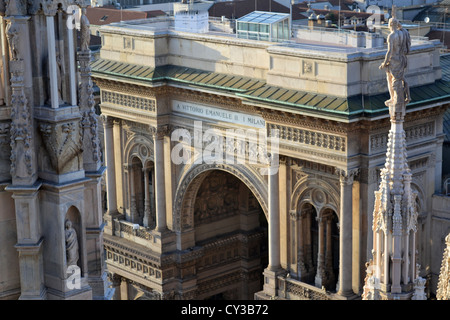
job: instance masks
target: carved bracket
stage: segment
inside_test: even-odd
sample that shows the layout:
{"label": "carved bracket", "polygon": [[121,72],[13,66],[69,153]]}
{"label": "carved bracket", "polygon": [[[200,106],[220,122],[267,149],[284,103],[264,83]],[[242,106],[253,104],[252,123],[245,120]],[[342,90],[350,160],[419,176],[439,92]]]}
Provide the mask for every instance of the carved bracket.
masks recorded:
{"label": "carved bracket", "polygon": [[82,146],[83,144],[81,130],[81,122],[78,120],[72,120],[58,123],[48,122],[41,122],[39,126],[40,131],[53,168],[58,174],[82,169]]}

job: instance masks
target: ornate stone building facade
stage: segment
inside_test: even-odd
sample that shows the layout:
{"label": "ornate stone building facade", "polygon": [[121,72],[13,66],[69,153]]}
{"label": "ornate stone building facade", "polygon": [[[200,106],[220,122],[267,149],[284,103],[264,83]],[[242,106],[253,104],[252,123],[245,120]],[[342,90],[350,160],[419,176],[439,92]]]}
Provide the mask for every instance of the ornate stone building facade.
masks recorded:
{"label": "ornate stone building facade", "polygon": [[[234,35],[183,32],[173,29],[171,19],[129,22],[101,27],[102,47],[99,59],[92,64],[94,81],[101,89],[101,108],[105,131],[105,156],[107,168],[107,207],[104,239],[107,266],[118,299],[355,299],[362,295],[367,261],[372,258],[373,233],[371,229],[376,191],[381,181],[380,173],[385,161],[390,124],[388,108],[383,104],[388,95],[384,71],[378,70],[387,49],[359,49],[302,42],[283,44],[237,39]],[[435,256],[431,252],[442,250],[441,241],[429,241],[444,236],[437,217],[447,217],[449,212],[432,197],[442,188],[442,117],[450,101],[448,83],[442,79],[438,42],[413,40],[406,74],[413,98],[405,113],[405,135],[412,190],[417,193],[418,222],[416,248],[420,275],[427,279],[429,293],[435,294],[442,253]],[[216,144],[213,137],[222,137],[225,142]]]}
{"label": "ornate stone building facade", "polygon": [[[2,50],[0,85],[0,140],[0,299],[110,299],[112,292],[107,281],[103,252],[103,226],[101,202],[101,181],[105,168],[102,164],[98,132],[98,117],[94,111],[93,84],[91,79],[89,41],[89,24],[81,10],[88,4],[81,1],[0,1],[0,43]],[[77,51],[76,23],[80,24],[81,38],[80,51]]]}

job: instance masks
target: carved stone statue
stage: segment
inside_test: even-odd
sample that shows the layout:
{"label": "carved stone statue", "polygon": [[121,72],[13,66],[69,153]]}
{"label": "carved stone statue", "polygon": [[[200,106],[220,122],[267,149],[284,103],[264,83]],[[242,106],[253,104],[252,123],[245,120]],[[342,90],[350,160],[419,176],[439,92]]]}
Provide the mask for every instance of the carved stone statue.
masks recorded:
{"label": "carved stone statue", "polygon": [[81,44],[80,45],[81,51],[87,51],[89,50],[90,36],[90,24],[88,19],[86,15],[86,8],[82,8],[82,14],[80,20],[80,31],[81,37],[80,35],[81,40]]}
{"label": "carved stone statue", "polygon": [[408,31],[402,28],[397,19],[391,18],[389,21],[389,27],[391,32],[387,38],[388,48],[385,59],[379,68],[385,70],[387,74],[387,79],[390,96],[390,99],[384,103],[390,108],[390,113],[392,111],[396,112],[403,111],[398,109],[403,107],[410,101],[408,85],[404,78],[405,70],[407,66],[407,59],[406,55],[409,53],[411,40]]}
{"label": "carved stone statue", "polygon": [[18,37],[19,33],[12,21],[7,24],[6,29],[6,35],[9,47],[10,56],[10,60],[17,60],[18,58],[18,47],[19,41]]}
{"label": "carved stone statue", "polygon": [[58,101],[59,105],[64,104],[64,102],[62,98],[62,79],[61,77],[62,67],[60,54],[58,49],[56,52],[56,69],[57,81]]}
{"label": "carved stone statue", "polygon": [[72,226],[72,222],[68,219],[66,219],[65,222],[65,232],[66,252],[67,266],[76,265],[78,261],[79,257],[79,248],[78,243],[77,234],[75,230]]}

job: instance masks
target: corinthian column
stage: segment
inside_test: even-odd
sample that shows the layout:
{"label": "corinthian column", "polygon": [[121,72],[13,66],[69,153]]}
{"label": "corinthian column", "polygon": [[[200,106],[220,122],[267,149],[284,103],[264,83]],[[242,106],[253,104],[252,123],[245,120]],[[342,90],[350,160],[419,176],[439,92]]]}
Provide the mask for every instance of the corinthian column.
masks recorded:
{"label": "corinthian column", "polygon": [[339,265],[339,287],[338,294],[347,297],[354,295],[352,288],[352,213],[352,190],[354,178],[358,172],[358,169],[346,170],[337,169],[340,179],[340,247],[339,252],[340,256]]}
{"label": "corinthian column", "polygon": [[107,212],[104,218],[107,223],[105,229],[109,234],[113,234],[113,226],[112,221],[114,216],[118,214],[117,205],[116,190],[115,167],[114,146],[113,123],[113,119],[109,116],[102,115],[102,117],[104,128],[104,140],[105,158],[106,168],[107,166],[106,175],[107,203]]}
{"label": "corinthian column", "polygon": [[324,280],[324,261],[325,263],[324,254],[325,245],[324,240],[324,220],[321,215],[321,217],[317,218],[319,235],[318,236],[318,252],[317,269],[315,279],[315,285],[320,288],[322,287]]}
{"label": "corinthian column", "polygon": [[147,168],[145,168],[144,170],[143,168],[144,180],[144,212],[143,225],[146,227],[150,227],[152,223],[151,210],[151,204],[150,206],[151,200],[149,186],[150,183],[149,178],[149,173],[151,169]]}

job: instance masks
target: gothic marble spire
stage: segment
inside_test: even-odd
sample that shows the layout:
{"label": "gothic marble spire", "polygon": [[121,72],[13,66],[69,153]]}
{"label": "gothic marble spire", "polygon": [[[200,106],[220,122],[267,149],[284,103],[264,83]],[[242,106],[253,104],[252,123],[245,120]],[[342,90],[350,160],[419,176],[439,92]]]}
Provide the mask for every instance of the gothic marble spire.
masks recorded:
{"label": "gothic marble spire", "polygon": [[409,95],[409,88],[404,76],[407,65],[407,55],[410,49],[410,38],[408,33],[395,18],[390,18],[389,23],[390,33],[387,39],[388,49],[380,69],[385,69],[390,97],[385,103],[389,110],[391,127],[389,132],[385,165],[381,172],[381,182],[379,188],[375,193],[375,200],[373,216],[373,224],[374,240],[372,253],[373,258],[366,268],[367,275],[364,288],[363,299],[367,300],[390,299],[424,299],[423,289],[424,283],[416,271],[416,254],[415,243],[417,218],[416,199],[416,194],[411,188],[412,175],[407,163],[405,132],[403,126],[406,108],[410,100]]}
{"label": "gothic marble spire", "polygon": [[437,288],[436,297],[439,300],[450,300],[450,234],[448,234],[445,239],[446,247],[443,254],[443,258],[441,266],[438,284]]}

